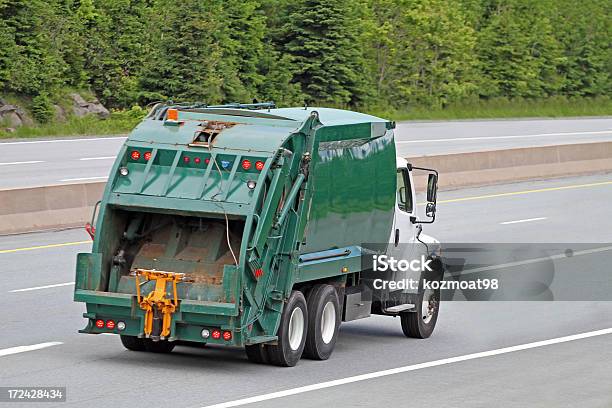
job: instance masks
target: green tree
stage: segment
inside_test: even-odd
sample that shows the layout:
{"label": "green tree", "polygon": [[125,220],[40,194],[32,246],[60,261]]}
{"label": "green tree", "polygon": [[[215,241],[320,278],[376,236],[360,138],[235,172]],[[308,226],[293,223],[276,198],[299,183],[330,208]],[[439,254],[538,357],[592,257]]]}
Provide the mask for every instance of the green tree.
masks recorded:
{"label": "green tree", "polygon": [[571,0],[557,0],[551,11],[551,20],[555,30],[555,35],[563,49],[563,58],[558,68],[565,79],[561,91],[564,95],[577,96],[589,96],[610,95],[612,91],[612,26],[610,13],[612,6],[608,0],[593,0],[582,2],[578,2]]}
{"label": "green tree", "polygon": [[153,48],[140,81],[144,91],[180,100],[195,100],[211,103],[242,101],[248,102],[255,97],[264,80],[257,67],[263,56],[263,40],[265,29],[264,16],[259,12],[259,1],[217,0],[205,2],[194,0],[182,2],[180,8],[170,7],[165,0],[158,2],[153,11],[157,17],[151,20],[154,27],[158,27],[152,38]]}
{"label": "green tree", "polygon": [[67,66],[62,57],[61,49],[57,47],[55,41],[57,27],[51,24],[54,20],[54,14],[59,10],[56,1],[47,2],[40,0],[0,0],[0,37],[3,41],[0,53],[0,85],[5,91],[19,93],[27,95],[35,95],[44,90],[57,89],[66,82],[65,77]]}
{"label": "green tree", "polygon": [[402,0],[399,4],[404,11],[402,20],[394,35],[401,44],[394,57],[394,74],[389,83],[393,99],[403,105],[414,103],[432,106],[442,106],[474,95],[478,88],[477,60],[475,51],[476,37],[475,31],[466,21],[466,17],[460,3],[441,0],[416,0],[407,6],[408,2]]}
{"label": "green tree", "polygon": [[286,23],[282,27],[279,37],[279,48],[283,53],[291,56],[294,82],[299,83],[309,103],[319,103],[337,105],[356,105],[362,101],[366,92],[363,75],[365,68],[365,63],[359,43],[361,24],[356,17],[351,0],[300,0],[288,6]]}
{"label": "green tree", "polygon": [[86,45],[86,57],[85,66],[90,78],[89,82],[91,87],[104,103],[112,107],[128,107],[137,101],[140,92],[139,85],[142,69],[150,52],[148,33],[149,22],[151,11],[147,0],[81,0],[77,13],[83,26],[82,35]]}
{"label": "green tree", "polygon": [[552,0],[490,0],[485,11],[485,21],[478,37],[478,47],[481,70],[484,75],[485,84],[481,92],[484,96],[539,97],[555,94],[563,85],[563,79],[557,71],[563,60],[560,46],[554,34],[554,30],[548,15],[553,8]]}

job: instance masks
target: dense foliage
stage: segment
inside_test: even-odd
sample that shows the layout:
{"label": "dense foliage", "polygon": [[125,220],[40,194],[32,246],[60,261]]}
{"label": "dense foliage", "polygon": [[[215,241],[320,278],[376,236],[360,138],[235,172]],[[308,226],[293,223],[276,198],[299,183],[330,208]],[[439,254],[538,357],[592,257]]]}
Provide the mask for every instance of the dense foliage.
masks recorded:
{"label": "dense foliage", "polygon": [[322,104],[331,106],[408,108],[415,105],[435,107],[490,98],[544,98],[552,96],[599,96],[612,94],[611,0],[210,0],[185,0],[180,2],[164,0],[0,0],[0,93],[23,95],[32,99],[36,117],[42,122],[52,119],[49,98],[69,88],[91,90],[109,107],[122,108],[163,99],[204,101],[208,103],[275,100],[278,104]]}

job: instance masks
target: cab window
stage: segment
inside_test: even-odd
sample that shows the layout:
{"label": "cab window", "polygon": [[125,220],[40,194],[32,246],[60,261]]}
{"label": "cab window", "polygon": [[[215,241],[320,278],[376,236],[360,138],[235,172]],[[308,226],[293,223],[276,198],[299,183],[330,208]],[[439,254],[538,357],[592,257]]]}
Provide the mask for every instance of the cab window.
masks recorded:
{"label": "cab window", "polygon": [[412,192],[411,188],[410,181],[407,169],[398,169],[397,174],[397,201],[399,209],[406,212],[413,212],[413,207]]}

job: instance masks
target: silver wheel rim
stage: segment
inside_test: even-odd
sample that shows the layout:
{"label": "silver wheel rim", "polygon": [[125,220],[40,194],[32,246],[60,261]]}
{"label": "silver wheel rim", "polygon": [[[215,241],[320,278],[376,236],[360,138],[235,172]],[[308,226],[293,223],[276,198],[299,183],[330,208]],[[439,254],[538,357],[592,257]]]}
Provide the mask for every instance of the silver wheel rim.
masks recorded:
{"label": "silver wheel rim", "polygon": [[298,350],[302,342],[303,335],[304,331],[304,316],[300,307],[296,307],[292,312],[290,317],[288,331],[289,347],[294,351]]}
{"label": "silver wheel rim", "polygon": [[431,321],[434,315],[437,306],[436,301],[434,295],[435,294],[433,290],[426,290],[423,296],[421,314],[422,312],[422,318],[424,323],[427,324]]}
{"label": "silver wheel rim", "polygon": [[325,344],[329,344],[332,340],[335,333],[336,325],[336,314],[334,305],[331,301],[326,303],[321,316],[321,332],[322,340]]}

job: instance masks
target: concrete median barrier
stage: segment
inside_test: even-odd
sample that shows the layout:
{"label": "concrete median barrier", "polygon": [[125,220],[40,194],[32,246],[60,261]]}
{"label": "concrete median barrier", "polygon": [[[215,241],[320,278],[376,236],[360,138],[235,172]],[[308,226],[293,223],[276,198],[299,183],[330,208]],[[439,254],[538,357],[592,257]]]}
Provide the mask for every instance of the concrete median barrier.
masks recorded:
{"label": "concrete median barrier", "polygon": [[[411,157],[407,160],[415,166],[435,168],[440,172],[439,185],[441,189],[451,189],[534,179],[550,178],[612,171],[612,142],[591,143],[548,146],[416,157]],[[7,234],[67,227],[81,226],[90,220],[95,203],[101,198],[105,185],[104,181],[91,183],[58,185],[20,189],[0,190],[0,234]],[[415,178],[418,190],[422,189],[426,182],[426,176],[417,174]]]}
{"label": "concrete median barrier", "polygon": [[91,218],[93,209],[96,203],[102,196],[105,183],[92,183],[57,185],[29,188],[0,190],[0,234],[7,234],[67,227],[81,226]]}
{"label": "concrete median barrier", "polygon": [[[478,186],[536,179],[541,179],[612,171],[612,142],[590,143],[547,146],[451,154],[415,157],[406,159],[415,166],[435,168],[440,172],[439,185],[440,189],[452,189],[471,186]],[[426,176],[418,174],[415,178],[416,187],[419,191],[425,186]]]}

